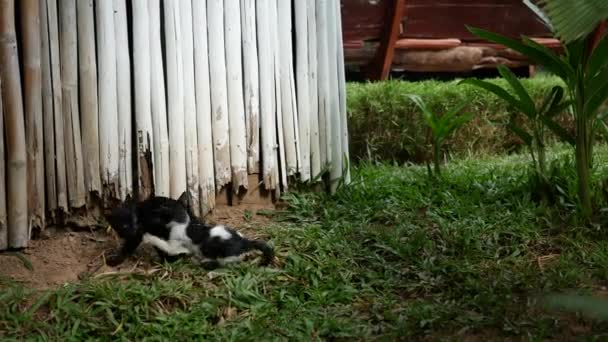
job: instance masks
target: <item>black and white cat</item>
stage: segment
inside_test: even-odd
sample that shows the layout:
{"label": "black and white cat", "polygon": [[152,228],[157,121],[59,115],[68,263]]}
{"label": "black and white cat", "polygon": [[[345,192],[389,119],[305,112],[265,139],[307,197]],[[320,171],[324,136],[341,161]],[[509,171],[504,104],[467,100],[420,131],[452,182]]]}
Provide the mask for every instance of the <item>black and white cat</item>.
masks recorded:
{"label": "black and white cat", "polygon": [[212,269],[233,262],[240,261],[245,254],[256,249],[261,251],[263,255],[262,265],[267,265],[271,263],[274,257],[273,249],[264,241],[247,239],[241,233],[222,225],[209,225],[196,218],[189,215],[184,206],[183,194],[178,201],[163,197],[153,197],[137,204],[137,226],[134,230],[130,223],[131,217],[129,207],[119,207],[114,210],[108,219],[113,228],[124,241],[120,254],[108,260],[108,265],[114,266],[120,263],[142,243],[152,245],[163,259],[170,261],[184,255],[192,255],[198,258],[206,269]]}

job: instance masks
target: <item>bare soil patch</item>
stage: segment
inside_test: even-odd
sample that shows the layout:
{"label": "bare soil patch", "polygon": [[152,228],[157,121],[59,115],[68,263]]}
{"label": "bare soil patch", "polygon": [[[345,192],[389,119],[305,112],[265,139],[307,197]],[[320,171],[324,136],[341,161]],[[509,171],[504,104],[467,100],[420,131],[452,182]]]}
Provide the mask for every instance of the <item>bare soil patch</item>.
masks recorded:
{"label": "bare soil patch", "polygon": [[[31,241],[29,247],[21,252],[31,264],[33,270],[29,270],[23,262],[12,253],[0,253],[0,278],[8,278],[30,288],[43,289],[55,287],[79,280],[88,275],[110,272],[118,272],[131,271],[136,268],[150,268],[156,259],[156,254],[146,246],[140,246],[133,257],[117,267],[110,267],[105,264],[105,256],[120,245],[120,241],[110,228],[85,231],[73,231],[67,228],[48,228],[40,238]],[[211,223],[219,223],[234,227],[249,237],[260,237],[263,233],[263,227],[270,221],[269,217],[263,215],[264,211],[273,211],[274,207],[268,204],[242,204],[237,207],[225,206],[217,207],[213,214],[205,220]]]}

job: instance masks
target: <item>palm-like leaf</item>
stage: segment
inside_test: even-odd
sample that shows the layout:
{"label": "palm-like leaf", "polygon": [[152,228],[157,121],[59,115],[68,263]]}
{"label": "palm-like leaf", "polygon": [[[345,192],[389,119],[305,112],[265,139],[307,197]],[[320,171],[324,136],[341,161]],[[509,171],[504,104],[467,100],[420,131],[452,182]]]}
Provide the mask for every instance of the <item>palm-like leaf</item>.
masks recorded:
{"label": "palm-like leaf", "polygon": [[543,10],[552,24],[554,33],[565,43],[569,43],[587,35],[593,31],[602,20],[608,19],[608,1],[604,0],[542,0]]}

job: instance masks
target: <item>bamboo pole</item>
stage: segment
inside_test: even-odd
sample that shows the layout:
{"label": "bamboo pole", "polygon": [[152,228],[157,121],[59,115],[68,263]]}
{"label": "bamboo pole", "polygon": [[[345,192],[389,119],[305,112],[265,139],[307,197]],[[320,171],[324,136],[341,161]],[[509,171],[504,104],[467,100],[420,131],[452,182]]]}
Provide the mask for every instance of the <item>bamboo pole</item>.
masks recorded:
{"label": "bamboo pole", "polygon": [[310,76],[309,71],[308,44],[308,24],[307,1],[295,1],[294,4],[296,35],[296,72],[297,108],[298,120],[300,160],[301,161],[299,169],[300,177],[303,182],[309,181],[311,176],[310,153],[310,107],[309,80]]}
{"label": "bamboo pole", "polygon": [[318,87],[318,65],[317,61],[316,8],[316,0],[311,1],[307,1],[308,35],[308,51],[309,81],[310,109],[309,115],[310,123],[310,138],[311,178],[316,179],[320,176],[321,170],[321,156],[320,147],[319,124],[319,110]]}
{"label": "bamboo pole", "polygon": [[292,83],[293,73],[293,56],[291,8],[291,1],[277,0],[278,22],[278,41],[280,54],[279,61],[279,70],[280,80],[278,84],[280,88],[281,105],[281,109],[283,120],[282,130],[284,135],[284,140],[279,142],[284,145],[286,175],[290,176],[298,172],[299,162],[299,144],[297,130],[297,110],[293,101],[292,92],[295,85]]}
{"label": "bamboo pole", "polygon": [[330,183],[330,188],[331,192],[335,192],[342,176],[342,129],[339,99],[338,62],[337,58],[338,46],[337,28],[336,19],[339,14],[335,5],[336,0],[327,0],[327,14],[328,60],[329,82],[329,111],[328,113],[330,124],[327,135],[332,137],[328,140],[330,144],[331,154]]}
{"label": "bamboo pole", "polygon": [[43,136],[44,142],[44,154],[46,179],[46,208],[48,212],[53,213],[57,208],[56,176],[55,157],[55,139],[54,122],[53,99],[50,57],[49,32],[47,6],[46,0],[39,0],[40,12],[41,48],[41,65],[43,120],[44,132]]}
{"label": "bamboo pole", "polygon": [[[281,184],[286,191],[287,187],[287,167],[285,153],[285,140],[283,126],[283,107],[281,93],[281,56],[288,51],[281,52],[279,42],[279,32],[278,1],[282,0],[271,1],[270,6],[271,19],[270,24],[270,30],[272,37],[272,47],[274,70],[274,80],[273,84],[274,90],[273,113],[276,113],[275,123],[276,139],[274,140],[278,148],[275,153],[276,164],[278,167],[275,172],[275,176],[280,180]],[[279,197],[281,189],[278,187],[276,190],[276,196]]]}
{"label": "bamboo pole", "polygon": [[8,247],[13,248],[27,247],[29,239],[29,232],[27,216],[27,190],[26,145],[24,121],[24,114],[21,89],[21,85],[15,25],[15,5],[13,0],[0,0],[0,66],[0,78],[2,86],[2,100],[5,113],[4,117],[7,148],[7,174],[8,234]]}
{"label": "bamboo pole", "polygon": [[96,11],[97,39],[99,58],[99,75],[98,80],[99,102],[99,126],[101,175],[104,188],[104,197],[112,197],[118,195],[118,170],[119,158],[118,133],[117,76],[115,48],[116,50],[113,5],[111,1],[96,1]]}
{"label": "bamboo pole", "polygon": [[192,5],[194,49],[194,66],[196,101],[196,113],[198,148],[199,174],[200,200],[200,206],[201,214],[205,215],[215,207],[215,187],[214,170],[213,147],[210,90],[209,59],[208,61],[207,9],[205,1],[193,1]]}
{"label": "bamboo pole", "polygon": [[317,0],[316,5],[317,35],[318,88],[319,112],[319,133],[321,169],[328,167],[331,163],[332,158],[331,154],[332,138],[331,134],[330,97],[330,90],[329,59],[328,50],[329,46],[328,41],[328,17],[327,8],[328,10],[327,0]]}
{"label": "bamboo pole", "polygon": [[170,193],[171,197],[176,199],[187,190],[186,177],[185,148],[185,141],[184,137],[185,131],[184,113],[183,86],[182,36],[180,26],[180,16],[179,6],[180,2],[177,0],[164,0],[164,5],[166,56],[167,70],[168,104],[168,117],[170,152]]}
{"label": "bamboo pole", "polygon": [[125,0],[113,0],[116,50],[117,96],[118,121],[119,143],[119,192],[120,198],[124,200],[128,194],[132,192],[132,177],[133,177],[131,164],[132,148],[132,130],[131,113],[132,109],[131,88],[131,75],[128,33],[127,12]]}
{"label": "bamboo pole", "polygon": [[240,188],[248,189],[247,156],[247,140],[246,133],[245,112],[243,94],[243,64],[241,52],[241,21],[233,18],[235,14],[240,15],[240,11],[239,0],[224,0],[224,7],[225,43],[226,59],[227,81],[228,109],[230,140],[230,154],[232,177],[232,186],[234,193],[238,193]]}
{"label": "bamboo pole", "polygon": [[209,48],[209,59],[210,73],[212,116],[213,120],[212,125],[213,129],[216,187],[218,190],[231,181],[231,169],[228,106],[224,33],[224,21],[223,0],[208,0],[207,4]]}
{"label": "bamboo pole", "polygon": [[78,59],[76,5],[75,0],[59,0],[60,46],[61,75],[62,83],[62,113],[64,129],[64,146],[65,146],[68,195],[70,207],[82,207],[86,202],[86,196],[84,188],[84,173],[82,157],[82,145],[80,131],[80,120],[78,96]]}
{"label": "bamboo pole", "polygon": [[161,196],[170,196],[170,188],[169,141],[167,127],[167,116],[163,59],[161,45],[161,29],[160,20],[161,12],[159,0],[148,0],[150,39],[150,60],[151,72],[150,77],[151,99],[151,116],[153,133],[154,153],[153,161],[154,169],[154,184],[155,194]]}
{"label": "bamboo pole", "polygon": [[[24,0],[20,2],[21,8],[21,24],[23,47],[23,53],[25,104],[25,126],[26,132],[27,154],[28,200],[29,229],[35,226],[39,228],[44,228],[45,217],[44,178],[43,131],[42,106],[41,53],[40,18],[39,0]],[[0,160],[4,155],[0,154]]]}
{"label": "bamboo pole", "polygon": [[95,192],[100,194],[102,189],[101,185],[100,170],[99,139],[99,125],[97,86],[97,67],[96,54],[93,0],[76,0],[77,4],[78,57],[81,114],[82,136],[82,147],[83,155],[85,188],[87,192]]}
{"label": "bamboo pole", "polygon": [[0,77],[0,251],[8,249],[8,230],[6,198],[6,169],[5,165],[4,128],[4,118],[2,102],[2,77]]}
{"label": "bamboo pole", "polygon": [[63,104],[59,45],[59,31],[57,7],[56,1],[52,0],[47,0],[47,10],[49,29],[50,63],[51,67],[51,77],[53,96],[53,106],[54,116],[53,121],[55,133],[55,151],[57,186],[57,193],[58,209],[64,211],[68,211],[68,203],[66,167],[66,154],[64,144],[64,127],[62,117]]}
{"label": "bamboo pole", "polygon": [[337,31],[336,29],[337,42],[336,46],[337,50],[338,73],[339,89],[340,126],[341,134],[343,169],[343,176],[345,184],[350,184],[350,172],[349,143],[348,134],[347,113],[346,102],[346,80],[345,73],[342,23],[342,19],[340,1],[335,1],[336,23]]}
{"label": "bamboo pole", "polygon": [[260,107],[259,86],[258,55],[256,32],[256,21],[255,0],[243,0],[241,4],[242,47],[243,56],[244,92],[245,117],[246,125],[248,168],[248,173],[259,173],[260,169],[259,137],[260,125]]}
{"label": "bamboo pole", "polygon": [[142,176],[148,174],[152,174],[152,183],[154,178],[154,170],[147,170],[146,155],[149,152],[154,161],[154,140],[151,111],[151,78],[149,22],[148,4],[146,0],[131,0],[133,25],[133,56],[135,103],[137,142],[137,155],[140,161],[138,164],[138,172],[136,176],[142,190],[139,195],[146,198],[150,195],[145,187],[143,183]]}
{"label": "bamboo pole", "polygon": [[262,173],[264,185],[267,190],[275,189],[278,181],[275,150],[276,142],[276,136],[275,115],[273,109],[274,75],[273,56],[270,51],[273,48],[269,22],[271,18],[269,10],[271,0],[256,0],[257,27],[257,33],[259,57],[260,97],[260,113],[261,135],[262,155],[261,159],[262,165]]}

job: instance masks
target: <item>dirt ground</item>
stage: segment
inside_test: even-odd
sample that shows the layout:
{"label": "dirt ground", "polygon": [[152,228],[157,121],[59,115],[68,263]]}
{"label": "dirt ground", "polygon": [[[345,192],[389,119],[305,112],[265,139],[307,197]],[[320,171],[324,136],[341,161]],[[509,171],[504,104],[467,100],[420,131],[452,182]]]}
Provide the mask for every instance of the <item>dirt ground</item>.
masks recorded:
{"label": "dirt ground", "polygon": [[[7,277],[29,288],[42,289],[60,286],[66,283],[73,282],[87,276],[92,276],[103,273],[131,271],[136,268],[151,268],[157,255],[147,246],[141,246],[132,257],[117,267],[110,267],[105,264],[105,256],[114,249],[120,247],[120,241],[110,228],[91,230],[72,230],[68,228],[57,228],[51,227],[44,232],[40,238],[30,241],[30,246],[21,252],[30,263],[32,270],[28,269],[23,261],[12,253],[0,253],[0,277]],[[250,238],[260,236],[269,219],[263,212],[275,209],[271,204],[249,204],[236,207],[228,206],[217,207],[212,215],[205,220],[210,223],[221,223],[235,228]]]}

